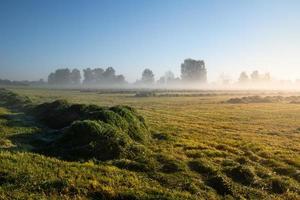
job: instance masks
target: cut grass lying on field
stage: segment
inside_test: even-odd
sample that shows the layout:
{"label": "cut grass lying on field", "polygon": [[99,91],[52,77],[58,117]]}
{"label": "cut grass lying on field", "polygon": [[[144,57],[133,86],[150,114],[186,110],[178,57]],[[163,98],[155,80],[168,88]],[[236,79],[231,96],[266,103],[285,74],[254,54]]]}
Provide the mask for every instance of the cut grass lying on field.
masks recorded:
{"label": "cut grass lying on field", "polygon": [[[134,107],[146,118],[150,128],[155,131],[148,134],[146,140],[137,140],[127,134],[128,128],[125,132],[126,137],[122,139],[124,133],[118,128],[107,138],[103,138],[105,132],[100,131],[107,125],[114,126],[114,117],[109,120],[90,119],[88,113],[87,118],[77,118],[55,132],[32,133],[30,129],[34,126],[40,125],[39,121],[47,125],[46,121],[40,120],[31,123],[24,118],[28,115],[21,114],[16,116],[12,111],[6,109],[0,110],[0,116],[1,129],[6,132],[0,136],[6,147],[0,149],[1,171],[4,182],[0,186],[0,197],[9,195],[15,199],[38,198],[51,198],[72,199],[76,198],[113,199],[292,199],[299,199],[300,190],[298,174],[300,164],[299,155],[300,148],[299,143],[300,106],[278,102],[249,104],[219,104],[229,96],[217,97],[184,97],[172,98],[160,97],[138,98],[114,95],[110,96],[64,90],[60,95],[68,100],[62,110],[82,103],[87,104],[91,102],[98,104],[97,109],[103,105],[109,105],[105,110],[123,102]],[[96,141],[91,147],[95,147],[103,141],[115,147],[120,154],[114,158],[82,159],[78,162],[67,162],[62,159],[51,158],[33,153],[37,149],[27,148],[22,148],[23,153],[18,153],[19,145],[39,147],[38,141],[50,137],[58,146],[84,142],[90,144],[90,138]],[[42,105],[44,101],[55,100],[54,95],[62,91],[26,90],[18,89],[17,91],[29,96],[35,106],[37,100]],[[83,127],[90,130],[83,141],[79,141],[77,135],[87,131],[79,131]],[[14,137],[20,133],[31,133],[22,135],[23,143],[17,142]],[[130,141],[125,146],[115,143],[117,137],[123,141]],[[132,157],[127,157],[127,152],[144,152]],[[59,150],[60,153],[69,154],[68,148]],[[25,138],[38,138],[34,141]],[[106,124],[98,126],[98,122]],[[23,130],[16,134],[15,130]],[[69,135],[63,141],[64,135]],[[84,110],[89,105],[84,105]],[[81,157],[90,157],[85,155]]]}
{"label": "cut grass lying on field", "polygon": [[279,96],[264,96],[266,97],[258,96],[245,96],[247,97],[236,98],[232,98],[226,101],[226,103],[238,104],[241,103],[239,104],[245,103],[243,104],[252,103],[269,103],[284,102],[288,102],[296,104],[300,102],[300,96],[291,96],[287,97]]}

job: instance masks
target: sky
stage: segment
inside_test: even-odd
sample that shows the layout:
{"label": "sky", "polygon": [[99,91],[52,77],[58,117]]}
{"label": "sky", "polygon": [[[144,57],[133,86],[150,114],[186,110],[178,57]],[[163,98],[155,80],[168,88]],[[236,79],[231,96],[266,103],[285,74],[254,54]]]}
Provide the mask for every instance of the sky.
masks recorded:
{"label": "sky", "polygon": [[157,79],[168,70],[173,71],[176,76],[180,76],[180,65],[185,58],[201,59],[205,60],[209,81],[216,81],[221,73],[236,80],[241,71],[250,72],[257,69],[263,72],[270,72],[273,77],[280,79],[300,79],[300,0],[294,0],[128,0],[0,0],[0,78],[16,80],[37,80],[41,78],[47,79],[48,74],[58,68],[76,68],[80,69],[113,66],[118,74],[124,74],[128,81],[134,81],[140,77],[143,69],[148,68],[152,69]]}

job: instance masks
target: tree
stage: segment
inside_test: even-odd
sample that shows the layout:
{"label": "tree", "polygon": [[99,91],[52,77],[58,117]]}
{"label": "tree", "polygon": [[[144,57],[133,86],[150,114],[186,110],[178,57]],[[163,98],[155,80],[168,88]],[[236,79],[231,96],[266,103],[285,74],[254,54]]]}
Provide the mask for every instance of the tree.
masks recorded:
{"label": "tree", "polygon": [[104,81],[103,78],[104,80],[104,70],[101,68],[96,68],[93,70],[95,81],[96,83],[100,83]]}
{"label": "tree", "polygon": [[104,77],[110,79],[112,79],[115,75],[115,71],[113,67],[108,67],[103,74]]}
{"label": "tree", "polygon": [[171,71],[167,71],[164,76],[167,83],[171,82],[175,80],[175,76],[173,72]]}
{"label": "tree", "polygon": [[70,78],[72,83],[72,84],[79,85],[81,81],[81,72],[77,69],[73,69],[70,76],[72,77]]}
{"label": "tree", "polygon": [[160,79],[156,82],[159,84],[167,84],[171,83],[175,81],[175,76],[173,72],[172,71],[168,71],[166,72],[165,72],[164,76],[160,77]]}
{"label": "tree", "polygon": [[82,81],[86,84],[90,84],[93,83],[95,79],[94,74],[92,69],[88,68],[83,70],[84,74],[84,81]]}
{"label": "tree", "polygon": [[118,84],[122,84],[126,83],[125,78],[123,75],[117,75],[115,78],[115,82]]}
{"label": "tree", "polygon": [[55,75],[54,73],[50,73],[48,77],[48,84],[53,84],[51,85],[56,84]]}
{"label": "tree", "polygon": [[271,81],[271,77],[270,73],[265,73],[263,79],[263,80],[267,82],[270,81]]}
{"label": "tree", "polygon": [[259,81],[260,80],[260,76],[258,71],[256,70],[257,71],[253,71],[251,75],[251,80],[254,81]]}
{"label": "tree", "polygon": [[145,69],[142,74],[142,80],[141,78],[142,83],[147,84],[153,84],[154,82],[154,76],[153,72],[149,69]]}
{"label": "tree", "polygon": [[48,77],[48,83],[51,84],[64,85],[71,84],[71,73],[69,69],[67,68],[63,69],[58,69],[53,73],[51,73]]}
{"label": "tree", "polygon": [[245,83],[249,81],[249,77],[246,72],[242,72],[240,75],[239,79],[239,83]]}
{"label": "tree", "polygon": [[181,77],[183,81],[190,82],[200,82],[205,83],[207,80],[207,70],[206,70],[204,61],[202,60],[185,59],[184,61],[185,62],[181,64]]}

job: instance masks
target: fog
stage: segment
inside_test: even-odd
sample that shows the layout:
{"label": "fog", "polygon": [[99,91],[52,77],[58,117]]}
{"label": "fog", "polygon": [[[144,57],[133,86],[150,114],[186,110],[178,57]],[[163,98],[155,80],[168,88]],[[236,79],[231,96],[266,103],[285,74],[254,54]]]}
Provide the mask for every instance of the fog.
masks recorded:
{"label": "fog", "polygon": [[300,85],[300,80],[293,81],[291,80],[283,80],[277,79],[272,76],[272,72],[261,72],[257,70],[250,72],[242,71],[237,79],[232,79],[230,75],[221,74],[216,82],[208,79],[208,74],[210,73],[210,69],[206,65],[204,60],[198,60],[187,58],[180,64],[180,75],[176,76],[172,71],[166,71],[162,76],[158,77],[155,76],[155,72],[149,68],[145,68],[136,81],[127,81],[125,76],[117,72],[115,68],[111,67],[100,67],[92,68],[88,67],[81,70],[74,68],[60,68],[54,70],[48,74],[47,80],[42,79],[35,81],[17,81],[2,79],[0,81],[0,85],[25,86],[31,86],[52,88],[89,89],[151,89],[194,90],[298,90]]}

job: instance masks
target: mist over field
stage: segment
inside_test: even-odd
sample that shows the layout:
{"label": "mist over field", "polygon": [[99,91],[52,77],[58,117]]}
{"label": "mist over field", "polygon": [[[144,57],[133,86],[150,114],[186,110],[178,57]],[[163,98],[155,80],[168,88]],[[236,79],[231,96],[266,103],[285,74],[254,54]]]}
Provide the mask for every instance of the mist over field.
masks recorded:
{"label": "mist over field", "polygon": [[300,200],[300,0],[112,0],[25,0],[0,0],[0,200],[57,200],[254,200]]}

